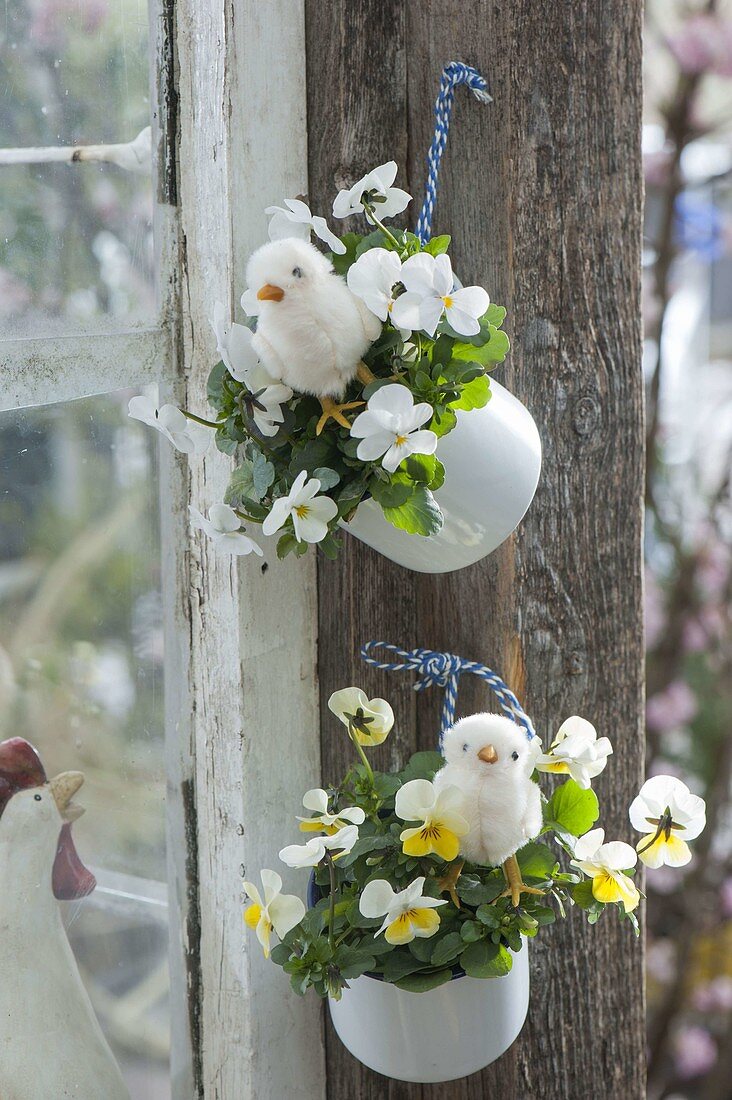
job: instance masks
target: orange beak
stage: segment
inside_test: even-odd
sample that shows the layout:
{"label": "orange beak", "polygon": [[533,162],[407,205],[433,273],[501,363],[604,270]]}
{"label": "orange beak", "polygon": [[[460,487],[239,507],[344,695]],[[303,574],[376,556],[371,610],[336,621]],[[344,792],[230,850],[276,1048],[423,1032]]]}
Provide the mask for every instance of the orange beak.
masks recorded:
{"label": "orange beak", "polygon": [[492,744],[490,744],[483,747],[477,754],[479,759],[487,763],[492,764],[498,761],[498,755],[495,748]]}
{"label": "orange beak", "polygon": [[257,299],[261,301],[281,301],[284,296],[284,292],[280,287],[269,284],[266,284],[261,287],[257,293]]}

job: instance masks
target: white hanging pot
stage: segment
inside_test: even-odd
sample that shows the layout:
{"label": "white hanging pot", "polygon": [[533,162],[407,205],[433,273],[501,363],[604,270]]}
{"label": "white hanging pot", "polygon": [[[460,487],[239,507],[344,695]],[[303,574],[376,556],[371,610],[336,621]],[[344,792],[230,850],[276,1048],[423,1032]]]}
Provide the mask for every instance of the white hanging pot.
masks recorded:
{"label": "white hanging pot", "polygon": [[407,992],[379,979],[363,976],[351,982],[339,1001],[329,1000],[330,1013],[336,1033],[348,1050],[367,1067],[388,1077],[409,1082],[438,1083],[461,1078],[481,1070],[501,1056],[519,1035],[528,1011],[530,982],[527,944],[523,942],[520,952],[514,953],[512,970],[501,978],[477,979],[462,975],[430,991],[418,993]]}
{"label": "white hanging pot", "polygon": [[399,565],[418,572],[441,573],[461,569],[482,559],[499,546],[515,529],[527,511],[536,490],[541,466],[541,443],[535,422],[525,406],[498,382],[491,380],[491,398],[484,408],[457,412],[457,426],[439,441],[437,454],[445,467],[445,482],[434,495],[444,515],[444,525],[437,534],[427,537],[409,533],[396,528],[387,521],[380,506],[372,499],[360,503],[353,520],[343,526],[359,539]]}

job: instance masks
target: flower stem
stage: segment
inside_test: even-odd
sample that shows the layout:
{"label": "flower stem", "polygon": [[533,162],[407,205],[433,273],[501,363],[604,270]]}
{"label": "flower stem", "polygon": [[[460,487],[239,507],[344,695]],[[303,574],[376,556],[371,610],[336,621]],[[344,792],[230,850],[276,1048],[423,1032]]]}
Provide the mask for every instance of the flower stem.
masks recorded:
{"label": "flower stem", "polygon": [[374,774],[362,746],[357,739],[352,721],[350,718],[348,728],[350,737],[357,751],[366,770],[372,789],[374,786]]}
{"label": "flower stem", "polygon": [[236,515],[241,519],[253,523],[260,524],[264,521],[254,517],[238,509],[233,509]]}
{"label": "flower stem", "polygon": [[334,931],[336,896],[336,874],[333,859],[329,852],[325,857],[328,866],[330,882],[329,928],[328,933],[329,946],[332,952],[335,947]]}
{"label": "flower stem", "polygon": [[377,217],[373,206],[366,204],[364,207],[368,220],[371,220],[384,234],[393,244],[399,253],[401,254],[403,250],[396,238],[394,236]]}
{"label": "flower stem", "polygon": [[216,429],[220,427],[219,423],[205,419],[185,410],[181,410],[186,418],[204,426]]}

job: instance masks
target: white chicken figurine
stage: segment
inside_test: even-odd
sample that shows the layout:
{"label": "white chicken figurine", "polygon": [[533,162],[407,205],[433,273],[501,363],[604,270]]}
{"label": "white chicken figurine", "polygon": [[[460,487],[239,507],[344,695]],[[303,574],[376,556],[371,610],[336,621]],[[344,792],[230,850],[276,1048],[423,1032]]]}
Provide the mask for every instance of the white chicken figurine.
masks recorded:
{"label": "white chicken figurine", "polygon": [[70,824],[84,811],[71,800],[84,781],[80,772],[65,772],[48,783],[40,760],[29,742],[17,738],[0,743],[0,992],[0,1097],[10,1100],[129,1100],[129,1093],[84,989],[61,919],[57,898],[71,899],[85,896],[95,887],[94,877],[81,865],[71,837]]}
{"label": "white chicken figurine", "polygon": [[319,397],[323,411],[317,430],[319,435],[329,418],[346,427],[351,427],[343,412],[358,406],[363,402],[336,403],[344,396],[347,385],[357,377],[364,383],[374,381],[374,376],[362,361],[362,356],[381,331],[381,321],[351,292],[343,278],[335,273],[329,260],[309,242],[292,237],[267,243],[253,253],[247,266],[247,281],[259,304],[257,326],[252,345],[269,374],[299,392]]}
{"label": "white chicken figurine", "polygon": [[[470,830],[460,841],[460,855],[472,863],[490,866],[502,865],[507,884],[504,896],[510,896],[513,904],[518,905],[521,893],[542,894],[542,890],[525,886],[515,853],[525,844],[539,835],[542,827],[541,789],[531,779],[536,752],[524,729],[506,717],[483,712],[462,719],[445,735],[443,749],[445,764],[433,779],[436,790],[453,785],[462,793],[462,802],[454,808],[469,822]],[[462,864],[456,864],[442,883],[443,889],[449,890],[456,904],[455,885],[462,870]]]}

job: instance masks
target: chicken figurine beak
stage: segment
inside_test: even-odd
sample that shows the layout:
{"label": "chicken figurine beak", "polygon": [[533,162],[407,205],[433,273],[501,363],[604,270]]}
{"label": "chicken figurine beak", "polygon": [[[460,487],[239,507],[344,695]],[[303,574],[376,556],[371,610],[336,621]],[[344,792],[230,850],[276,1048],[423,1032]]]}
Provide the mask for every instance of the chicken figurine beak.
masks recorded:
{"label": "chicken figurine beak", "polygon": [[284,291],[279,287],[267,283],[260,288],[256,296],[259,301],[274,301],[278,302],[282,300],[284,296]]}
{"label": "chicken figurine beak", "polygon": [[498,755],[495,748],[492,744],[490,744],[483,747],[477,754],[479,759],[490,764],[494,764],[498,759]]}
{"label": "chicken figurine beak", "polygon": [[58,809],[63,821],[68,824],[80,818],[85,812],[84,808],[72,802],[73,797],[79,790],[84,782],[84,775],[80,772],[69,771],[60,774],[50,781],[50,788]]}

